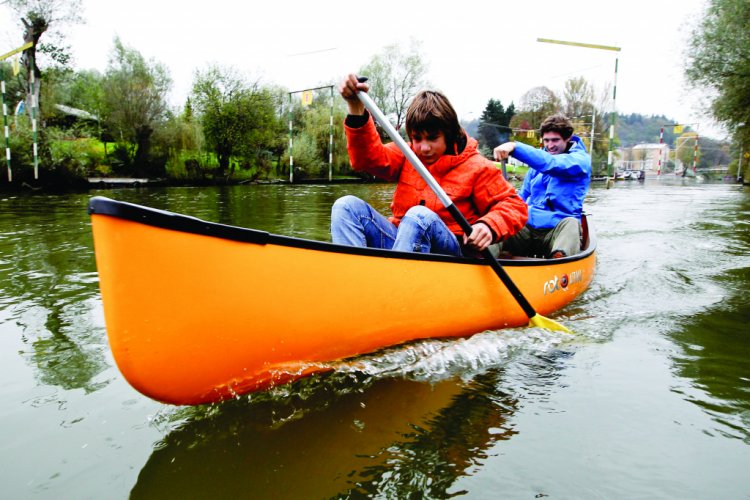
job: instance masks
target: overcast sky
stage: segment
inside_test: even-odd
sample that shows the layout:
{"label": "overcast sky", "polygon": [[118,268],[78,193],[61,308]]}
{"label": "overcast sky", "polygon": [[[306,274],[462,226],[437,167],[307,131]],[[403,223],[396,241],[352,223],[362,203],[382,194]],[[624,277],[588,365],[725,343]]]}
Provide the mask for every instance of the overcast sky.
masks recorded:
{"label": "overcast sky", "polygon": [[[166,64],[174,81],[170,102],[182,105],[191,87],[194,71],[212,63],[233,66],[247,75],[294,90],[313,87],[354,72],[388,44],[400,43],[407,48],[411,39],[421,41],[432,86],[446,93],[463,119],[478,118],[490,98],[500,99],[506,106],[534,87],[544,85],[560,93],[567,78],[582,76],[599,89],[614,82],[615,59],[619,61],[616,108],[620,113],[663,114],[682,123],[697,123],[698,131],[717,138],[724,134],[700,113],[701,94],[687,92],[683,73],[684,49],[692,27],[704,10],[704,0],[635,0],[616,2],[598,0],[513,2],[468,0],[431,3],[387,0],[364,2],[278,0],[257,2],[228,0],[167,2],[162,0],[83,0],[85,24],[67,29],[76,68],[105,70],[115,35],[148,58]],[[5,7],[0,10],[0,54],[20,45],[21,31]],[[621,52],[539,43],[537,37],[619,47]]]}

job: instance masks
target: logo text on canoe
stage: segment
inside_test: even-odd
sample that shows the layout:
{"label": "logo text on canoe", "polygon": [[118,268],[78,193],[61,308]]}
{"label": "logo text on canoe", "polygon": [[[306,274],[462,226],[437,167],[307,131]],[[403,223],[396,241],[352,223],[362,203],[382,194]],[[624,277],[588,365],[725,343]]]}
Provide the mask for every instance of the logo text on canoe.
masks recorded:
{"label": "logo text on canoe", "polygon": [[581,282],[583,278],[583,274],[582,270],[572,271],[569,275],[565,274],[559,277],[556,275],[551,279],[544,283],[544,294],[551,294],[561,289],[566,290],[570,284]]}

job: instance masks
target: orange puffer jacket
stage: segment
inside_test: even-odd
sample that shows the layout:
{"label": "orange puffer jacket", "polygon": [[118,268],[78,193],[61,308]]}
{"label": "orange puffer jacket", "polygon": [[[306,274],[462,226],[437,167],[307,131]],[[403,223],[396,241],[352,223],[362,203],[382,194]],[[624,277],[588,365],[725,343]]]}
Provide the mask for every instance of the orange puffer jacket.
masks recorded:
{"label": "orange puffer jacket", "polygon": [[[493,163],[480,155],[477,150],[477,140],[468,137],[467,145],[459,155],[444,155],[427,168],[449,196],[455,205],[472,225],[482,221],[492,230],[495,242],[507,239],[523,227],[527,219],[527,206]],[[392,214],[391,221],[397,225],[409,208],[421,204],[437,213],[455,235],[461,236],[463,231],[415,169],[409,163],[394,143],[383,145],[375,128],[374,122],[371,117],[364,126],[356,128],[345,126],[347,138],[347,148],[353,170],[366,172],[387,181],[398,181],[391,206]]]}

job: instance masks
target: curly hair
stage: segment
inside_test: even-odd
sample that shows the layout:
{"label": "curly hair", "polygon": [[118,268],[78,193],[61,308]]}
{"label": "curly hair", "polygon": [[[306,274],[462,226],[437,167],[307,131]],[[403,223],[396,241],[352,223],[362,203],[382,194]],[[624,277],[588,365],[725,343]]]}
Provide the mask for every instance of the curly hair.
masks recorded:
{"label": "curly hair", "polygon": [[563,139],[568,140],[573,135],[574,129],[570,120],[565,116],[561,114],[556,114],[550,116],[543,121],[540,128],[540,131],[543,136],[547,132],[557,132]]}

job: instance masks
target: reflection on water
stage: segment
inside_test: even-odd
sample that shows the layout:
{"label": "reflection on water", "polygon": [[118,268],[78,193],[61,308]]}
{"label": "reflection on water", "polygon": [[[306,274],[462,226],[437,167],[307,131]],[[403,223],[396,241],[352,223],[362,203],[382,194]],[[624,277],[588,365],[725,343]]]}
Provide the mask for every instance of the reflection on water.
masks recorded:
{"label": "reflection on water", "polygon": [[[31,421],[40,434],[2,425],[0,451],[9,479],[9,497],[26,497],[28,491],[83,497],[183,498],[188,497],[322,498],[335,497],[489,497],[499,483],[512,498],[545,495],[576,498],[583,483],[589,492],[612,492],[608,485],[617,485],[622,496],[675,497],[675,491],[691,491],[697,497],[741,497],[750,484],[732,469],[750,467],[750,347],[747,290],[750,280],[750,195],[734,187],[647,184],[592,189],[586,205],[600,242],[598,272],[588,292],[555,317],[576,331],[575,337],[532,329],[485,332],[465,339],[426,340],[335,363],[336,371],[221,404],[192,408],[173,408],[149,402],[125,386],[111,362],[104,329],[86,205],[90,196],[103,195],[220,222],[304,238],[328,240],[329,207],[338,196],[354,193],[387,213],[392,185],[310,186],[252,186],[113,190],[55,196],[21,196],[0,198],[0,326],[4,375],[0,389],[0,401],[21,401],[22,407],[1,406],[3,422]],[[654,382],[666,366],[669,411],[658,406],[664,396]],[[596,459],[575,462],[580,441],[596,451]],[[548,430],[535,419],[556,424],[567,417],[571,433]],[[649,434],[649,439],[618,438],[618,431],[630,428]],[[689,423],[697,432],[673,429],[674,422]],[[539,475],[539,464],[547,461],[555,466]],[[24,476],[34,471],[36,483]]]}
{"label": "reflection on water", "polygon": [[696,231],[706,239],[693,245],[700,249],[700,262],[706,270],[702,272],[689,268],[682,277],[692,287],[701,286],[696,283],[709,281],[703,292],[715,297],[712,306],[686,319],[681,328],[670,334],[683,348],[683,352],[675,357],[676,369],[680,376],[692,381],[693,391],[686,391],[684,397],[701,407],[721,424],[726,435],[742,439],[750,445],[750,373],[747,368],[750,357],[750,302],[747,295],[750,282],[750,262],[747,255],[750,244],[750,200],[746,196],[729,217],[725,207],[719,204],[701,214],[701,219],[695,222]]}
{"label": "reflection on water", "polygon": [[12,198],[3,201],[0,213],[0,284],[0,310],[8,314],[8,321],[15,321],[29,347],[19,353],[38,368],[39,382],[68,389],[82,388],[87,391],[96,390],[101,384],[92,380],[107,367],[104,357],[107,342],[99,325],[93,324],[91,317],[99,314],[98,285],[94,264],[91,259],[91,247],[88,223],[81,215],[86,206],[83,197],[66,198],[57,196]]}
{"label": "reflection on water", "polygon": [[[517,434],[511,419],[518,405],[517,396],[533,392],[537,398],[550,390],[554,385],[566,354],[555,347],[565,340],[562,333],[532,329],[489,332],[458,340],[424,340],[335,364],[337,370],[265,392],[239,397],[236,401],[164,412],[156,422],[169,432],[146,463],[130,496],[134,498],[181,497],[186,494],[230,496],[238,494],[255,498],[315,498],[379,496],[389,498],[444,498],[460,493],[450,490],[456,479],[480,468],[494,444]],[[508,392],[508,382],[503,380],[504,366],[511,358],[518,362],[516,380],[525,382]]]}
{"label": "reflection on water", "polygon": [[[698,390],[683,393],[685,397],[705,410],[724,426],[727,435],[741,439],[750,445],[750,374],[747,370],[750,348],[747,325],[750,325],[750,309],[745,289],[726,298],[715,308],[693,317],[672,337],[683,346],[684,351],[675,357],[675,365],[680,376],[692,381],[692,387]],[[730,273],[727,279],[728,283],[750,282],[750,267]],[[737,325],[745,325],[744,330]]]}
{"label": "reflection on water", "polygon": [[160,443],[143,468],[131,493],[131,498],[239,497],[254,498],[322,498],[377,495],[393,498],[427,497],[445,498],[456,478],[482,463],[486,451],[495,441],[510,438],[515,432],[509,423],[515,404],[512,397],[494,394],[500,371],[489,371],[466,385],[447,380],[436,384],[394,379],[376,379],[354,374],[344,376],[340,374],[300,382],[290,387],[223,405],[220,411],[193,409],[175,413],[170,419],[186,419]]}

